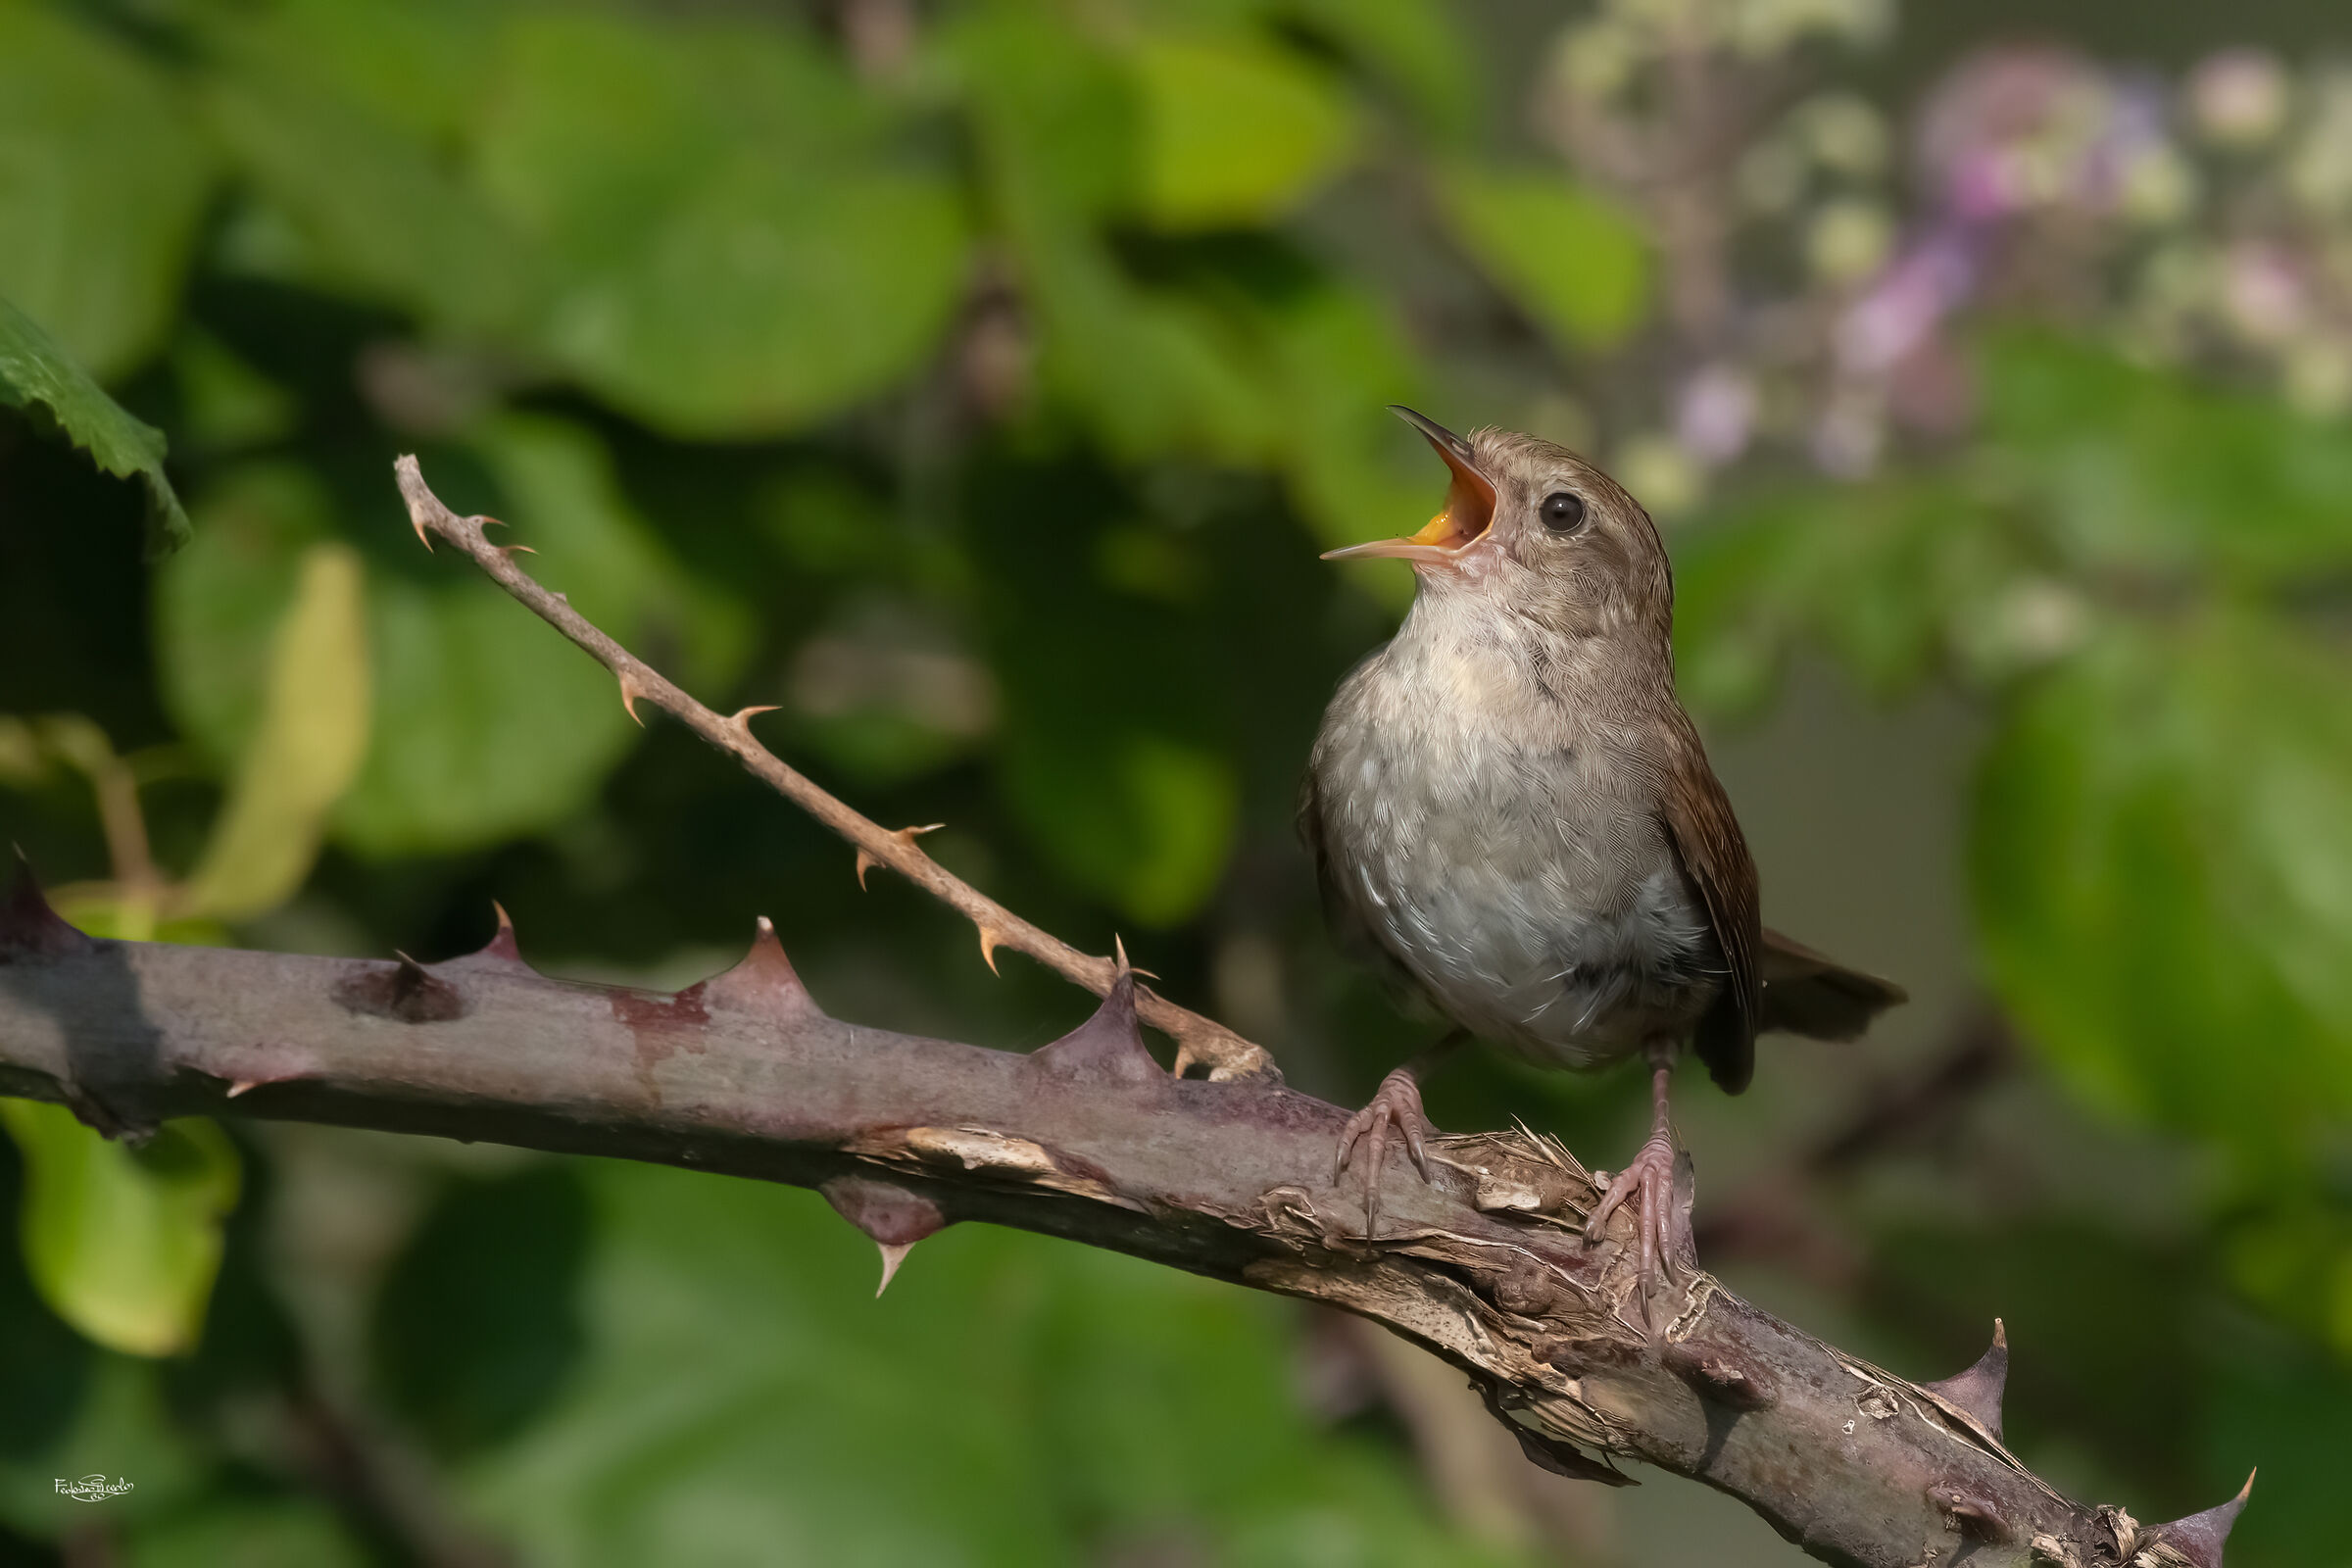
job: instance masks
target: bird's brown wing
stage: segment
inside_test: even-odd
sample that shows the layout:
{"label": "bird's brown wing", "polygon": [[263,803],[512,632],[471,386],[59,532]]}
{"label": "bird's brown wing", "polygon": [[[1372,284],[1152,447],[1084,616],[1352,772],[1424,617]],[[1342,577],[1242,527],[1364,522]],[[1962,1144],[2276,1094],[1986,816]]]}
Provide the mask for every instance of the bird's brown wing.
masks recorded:
{"label": "bird's brown wing", "polygon": [[1734,1095],[1745,1088],[1752,1074],[1754,1037],[1763,1023],[1757,957],[1761,940],[1757,872],[1731,805],[1708,763],[1694,728],[1678,707],[1673,712],[1661,814],[1686,875],[1699,892],[1728,970],[1726,987],[1697,1025],[1694,1046],[1715,1083]]}

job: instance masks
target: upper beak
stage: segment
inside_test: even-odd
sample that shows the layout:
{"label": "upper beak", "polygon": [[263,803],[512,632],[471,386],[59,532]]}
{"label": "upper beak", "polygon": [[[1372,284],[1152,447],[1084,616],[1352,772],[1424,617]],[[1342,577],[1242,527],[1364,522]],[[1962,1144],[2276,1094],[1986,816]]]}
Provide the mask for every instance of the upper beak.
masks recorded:
{"label": "upper beak", "polygon": [[1467,442],[1423,416],[1399,405],[1389,410],[1420,431],[1451,471],[1446,506],[1426,526],[1410,537],[1375,541],[1326,552],[1321,558],[1328,561],[1378,558],[1403,559],[1420,564],[1449,564],[1486,533],[1492,522],[1496,500],[1494,486],[1474,466],[1474,455]]}

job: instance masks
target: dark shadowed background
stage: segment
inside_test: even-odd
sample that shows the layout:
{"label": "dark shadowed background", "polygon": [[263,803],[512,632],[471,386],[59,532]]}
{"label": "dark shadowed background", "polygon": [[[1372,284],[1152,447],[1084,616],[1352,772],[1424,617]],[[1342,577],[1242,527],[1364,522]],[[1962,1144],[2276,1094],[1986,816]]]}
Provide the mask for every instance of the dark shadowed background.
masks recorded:
{"label": "dark shadowed background", "polygon": [[[150,562],[152,491],[94,471],[40,411],[0,395],[0,821],[85,928],[179,941],[431,959],[481,945],[501,902],[547,971],[673,986],[728,964],[764,913],[835,1015],[1025,1050],[1083,1017],[1091,1000],[1013,956],[992,976],[967,927],[883,873],[860,893],[848,850],[670,724],[632,727],[603,673],[463,564],[416,548],[389,480],[408,450],[453,506],[506,518],[542,579],[718,710],[773,703],[761,738],[874,818],[927,824],[937,858],[1089,952],[1122,938],[1168,991],[1273,1047],[1295,1083],[1351,1104],[1424,1039],[1326,944],[1290,807],[1321,702],[1407,603],[1403,566],[1328,567],[1318,550],[1416,527],[1443,475],[1385,403],[1537,431],[1593,455],[1656,512],[1678,564],[1683,685],[1757,850],[1771,923],[1907,982],[1915,1001],[1857,1047],[1768,1042],[1750,1094],[1682,1096],[1705,1258],[1775,1311],[1910,1377],[1948,1375],[2008,1324],[2013,1445],[2053,1482],[2160,1520],[2215,1502],[2263,1466],[2231,1568],[2352,1562],[2352,32],[2334,2],[1896,5],[1895,0],[649,0],[569,6],[476,0],[0,0],[0,359],[44,332],[165,437],[192,538]],[[1436,1361],[1342,1319],[1038,1238],[958,1228],[921,1246],[879,1304],[873,1250],[811,1195],[660,1169],[292,1126],[182,1123],[128,1152],[49,1106],[0,1102],[0,1564],[512,1564],[1692,1565],[1794,1559],[1738,1505],[1669,1477],[1614,1494],[1538,1473]],[[1432,1087],[1442,1127],[1528,1122],[1613,1165],[1640,1136],[1639,1075],[1573,1081],[1476,1056]],[[131,1480],[100,1504],[56,1495],[54,1477]]]}

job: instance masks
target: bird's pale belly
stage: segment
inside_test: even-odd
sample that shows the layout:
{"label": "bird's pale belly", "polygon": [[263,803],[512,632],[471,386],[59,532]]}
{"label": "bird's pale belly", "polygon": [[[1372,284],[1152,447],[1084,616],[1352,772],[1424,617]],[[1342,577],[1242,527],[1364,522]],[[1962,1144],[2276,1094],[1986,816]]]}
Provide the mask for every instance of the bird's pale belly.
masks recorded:
{"label": "bird's pale belly", "polygon": [[1723,960],[1705,912],[1654,817],[1574,787],[1534,788],[1517,768],[1500,767],[1474,783],[1455,771],[1439,790],[1389,760],[1382,785],[1355,795],[1351,810],[1330,825],[1336,861],[1359,919],[1438,1011],[1471,1033],[1550,1066],[1604,1065],[1657,1042],[1683,1042],[1723,984]]}
{"label": "bird's pale belly", "polygon": [[1622,888],[1606,906],[1577,909],[1545,898],[1544,883],[1460,872],[1435,884],[1381,875],[1377,854],[1359,863],[1370,918],[1438,1011],[1474,1034],[1551,1066],[1583,1067],[1608,1064],[1655,1041],[1681,1043],[1720,988],[1721,959],[1702,912],[1690,905],[1679,870],[1666,864]]}

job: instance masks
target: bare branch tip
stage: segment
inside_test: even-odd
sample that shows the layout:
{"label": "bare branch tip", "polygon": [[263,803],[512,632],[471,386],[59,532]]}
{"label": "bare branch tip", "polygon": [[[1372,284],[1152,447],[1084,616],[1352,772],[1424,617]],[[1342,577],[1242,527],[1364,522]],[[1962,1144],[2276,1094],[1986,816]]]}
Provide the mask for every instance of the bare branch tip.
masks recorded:
{"label": "bare branch tip", "polygon": [[414,530],[420,543],[431,553],[433,548],[425,519],[433,510],[444,510],[423,479],[417,459],[412,454],[403,454],[394,461],[396,483],[404,499]]}

